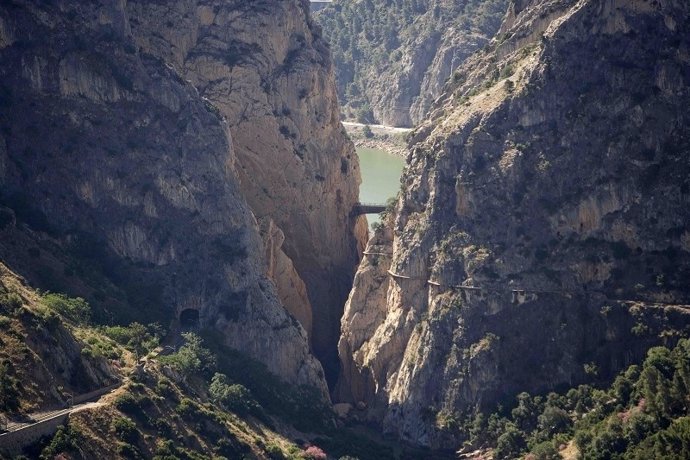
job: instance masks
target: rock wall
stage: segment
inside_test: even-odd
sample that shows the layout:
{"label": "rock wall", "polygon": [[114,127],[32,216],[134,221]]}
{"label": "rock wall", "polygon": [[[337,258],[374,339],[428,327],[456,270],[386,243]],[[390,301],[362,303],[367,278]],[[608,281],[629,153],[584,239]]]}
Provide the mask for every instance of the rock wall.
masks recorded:
{"label": "rock wall", "polygon": [[241,190],[258,220],[268,219],[285,236],[281,246],[275,243],[283,238],[272,238],[274,259],[268,264],[281,270],[270,270],[283,300],[310,333],[315,353],[326,367],[328,377],[334,377],[337,370],[336,346],[339,320],[366,233],[364,218],[350,218],[350,211],[357,201],[360,178],[358,158],[340,123],[331,60],[319,28],[309,19],[309,2],[300,0],[281,1],[265,0],[249,3],[242,1],[188,0],[167,4],[139,1],[128,1],[128,10],[134,19],[133,32],[141,49],[161,58],[192,83],[202,98],[216,107],[227,121],[232,136]]}
{"label": "rock wall", "polygon": [[339,97],[346,116],[357,117],[362,121],[377,122],[387,125],[407,127],[415,125],[423,119],[434,100],[440,95],[444,84],[471,54],[486,45],[497,30],[505,13],[507,0],[475,0],[451,2],[436,0],[414,2],[409,0],[358,2],[337,0],[314,15],[324,28],[324,33],[331,46],[335,61]]}
{"label": "rock wall", "polygon": [[374,236],[376,252],[392,254],[384,267],[373,268],[368,258],[361,264],[343,318],[340,348],[343,370],[339,398],[368,403],[371,418],[382,422],[385,430],[415,443],[456,448],[459,441],[434,423],[439,414],[465,415],[513,397],[519,392],[541,393],[590,381],[605,381],[625,366],[641,360],[649,346],[688,334],[690,255],[687,248],[690,193],[690,133],[687,107],[690,102],[690,37],[683,32],[690,24],[690,7],[683,1],[554,1],[513,3],[500,38],[469,60],[413,134],[399,202],[385,232]]}
{"label": "rock wall", "polygon": [[[242,114],[229,123],[220,110],[200,93],[199,75],[191,82],[181,63],[156,51],[167,46],[159,30],[142,28],[148,18],[137,16],[146,5],[114,0],[84,3],[63,1],[51,3],[17,0],[0,6],[0,156],[0,189],[3,205],[17,214],[17,224],[5,228],[6,234],[21,242],[22,235],[52,243],[56,251],[71,249],[92,264],[84,278],[100,273],[119,290],[121,303],[134,308],[134,319],[148,317],[175,324],[183,309],[199,310],[201,325],[220,330],[227,344],[265,363],[269,369],[291,383],[316,386],[327,397],[322,368],[309,351],[306,331],[283,309],[274,285],[267,277],[269,266],[255,216],[246,201],[240,181],[249,176],[245,158],[252,155],[242,140],[233,147],[231,130],[250,132],[250,128],[235,126]],[[200,54],[186,55],[200,37],[212,48],[219,44],[201,27],[213,19],[212,11],[196,3],[174,2],[165,6],[170,22],[177,8],[192,15],[175,47],[176,56],[186,59],[191,68],[208,70],[208,79],[226,75],[228,69]],[[229,23],[243,24],[244,38],[252,37],[251,53],[240,52],[239,56],[256,62],[274,62],[268,48],[288,53],[288,44],[255,33],[251,18],[285,2],[226,3]],[[323,191],[321,207],[332,206],[320,225],[327,228],[349,202],[356,199],[356,159],[341,172],[339,155],[337,175],[329,169],[314,188]],[[222,90],[231,102],[261,93],[258,87],[274,85],[295,101],[289,78],[263,81],[255,74],[244,79],[228,78],[241,86]],[[317,101],[305,119],[321,108],[322,123],[312,126],[309,133],[332,132],[327,102]],[[304,23],[304,5],[290,2],[291,7],[279,21]],[[319,144],[311,144],[304,157],[326,169],[334,162],[320,156]],[[256,128],[278,156],[275,136],[259,130],[277,120],[271,111]],[[342,237],[333,250],[341,249],[351,263],[356,257],[355,239]],[[17,244],[2,244],[3,260],[26,260]],[[264,163],[274,168],[305,170],[298,155],[290,149],[292,164]],[[98,307],[109,295],[107,282],[93,298]],[[343,176],[351,179],[342,190],[324,190]],[[313,79],[308,94],[328,86],[328,80]],[[333,135],[333,145],[347,152],[346,138]],[[40,256],[26,272],[39,268],[46,256]],[[312,70],[324,64],[313,56]],[[150,42],[162,43],[159,48],[143,46]],[[222,57],[230,61],[238,56],[228,53]],[[286,243],[286,253],[297,243]],[[123,312],[109,311],[114,319]],[[165,8],[159,2],[147,6]],[[279,265],[289,272],[288,262]],[[255,171],[263,170],[260,160]]]}

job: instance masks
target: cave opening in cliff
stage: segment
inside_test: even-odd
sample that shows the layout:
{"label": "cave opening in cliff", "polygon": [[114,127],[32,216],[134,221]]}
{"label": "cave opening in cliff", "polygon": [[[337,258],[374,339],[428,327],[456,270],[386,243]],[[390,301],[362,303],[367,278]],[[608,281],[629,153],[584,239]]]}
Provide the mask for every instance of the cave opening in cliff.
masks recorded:
{"label": "cave opening in cliff", "polygon": [[200,318],[199,311],[195,309],[186,309],[181,312],[179,317],[181,329],[185,331],[195,330],[199,328]]}

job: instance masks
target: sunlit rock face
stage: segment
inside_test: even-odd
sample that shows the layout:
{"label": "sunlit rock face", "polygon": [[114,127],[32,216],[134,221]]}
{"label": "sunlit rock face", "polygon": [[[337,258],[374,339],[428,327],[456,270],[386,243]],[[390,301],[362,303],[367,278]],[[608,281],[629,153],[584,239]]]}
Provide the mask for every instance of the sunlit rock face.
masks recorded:
{"label": "sunlit rock face", "polygon": [[366,402],[372,418],[383,423],[384,430],[420,444],[453,447],[457,441],[435,425],[438,414],[462,414],[493,405],[522,391],[540,393],[589,381],[610,379],[617,371],[642,358],[650,345],[671,341],[688,326],[690,255],[688,249],[690,210],[690,36],[684,32],[690,24],[690,6],[684,1],[555,1],[513,2],[497,40],[484,52],[474,56],[448,84],[425,122],[413,133],[400,197],[394,214],[369,243],[368,253],[357,273],[342,322],[340,353],[344,372],[338,387],[340,400]]}
{"label": "sunlit rock face", "polygon": [[213,105],[227,121],[232,137],[240,189],[259,221],[268,219],[284,237],[270,239],[274,247],[271,274],[286,305],[309,331],[314,351],[324,364],[328,375],[334,377],[337,370],[336,347],[340,318],[366,233],[365,220],[349,216],[353,206],[357,202],[360,174],[357,156],[340,123],[331,60],[319,28],[310,20],[308,2],[267,0],[255,2],[237,1],[199,0],[164,3],[131,0],[126,6],[134,18],[132,29],[140,49],[164,60],[197,89],[201,98]]}

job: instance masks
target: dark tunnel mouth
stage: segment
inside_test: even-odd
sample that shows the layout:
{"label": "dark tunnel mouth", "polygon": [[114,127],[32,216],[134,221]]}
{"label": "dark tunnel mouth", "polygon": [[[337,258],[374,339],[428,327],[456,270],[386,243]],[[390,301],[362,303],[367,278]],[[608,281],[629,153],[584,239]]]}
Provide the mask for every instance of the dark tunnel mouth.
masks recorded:
{"label": "dark tunnel mouth", "polygon": [[180,326],[182,330],[195,330],[199,328],[200,320],[200,315],[198,309],[189,308],[181,311],[179,316]]}

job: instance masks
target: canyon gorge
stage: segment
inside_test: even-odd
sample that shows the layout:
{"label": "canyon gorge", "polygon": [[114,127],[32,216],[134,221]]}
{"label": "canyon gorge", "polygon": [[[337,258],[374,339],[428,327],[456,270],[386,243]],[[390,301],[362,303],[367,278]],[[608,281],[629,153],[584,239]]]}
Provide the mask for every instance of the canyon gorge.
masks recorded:
{"label": "canyon gorge", "polygon": [[[602,392],[632,365],[641,365],[652,347],[682,347],[690,331],[690,35],[690,6],[682,0],[334,1],[312,17],[307,0],[99,0],[95,2],[10,0],[0,5],[0,398],[0,422],[20,424],[47,408],[72,407],[75,395],[115,389],[69,417],[56,436],[11,451],[48,459],[66,452],[70,458],[458,458],[518,458],[533,449],[537,441],[499,445],[518,423],[489,428],[481,417],[507,417],[523,394],[556,401],[559,394],[588,385]],[[358,210],[362,172],[357,154],[340,118],[410,127],[399,191],[371,230]],[[583,411],[561,403],[566,419],[553,448],[588,445],[574,434]],[[678,377],[681,401],[690,382]]]}

